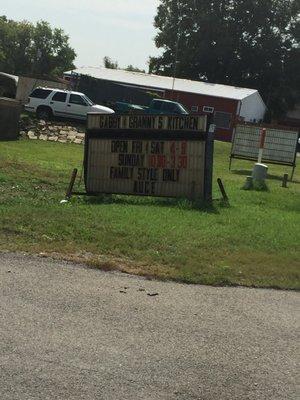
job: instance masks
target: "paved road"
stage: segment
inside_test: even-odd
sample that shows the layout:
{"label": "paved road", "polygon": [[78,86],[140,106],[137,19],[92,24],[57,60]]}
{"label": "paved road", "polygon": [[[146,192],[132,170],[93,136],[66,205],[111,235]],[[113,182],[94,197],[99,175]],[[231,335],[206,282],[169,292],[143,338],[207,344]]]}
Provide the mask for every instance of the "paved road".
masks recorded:
{"label": "paved road", "polygon": [[0,254],[0,400],[64,400],[71,399],[138,400],[199,399],[210,400],[259,399],[278,400],[298,398],[296,388],[297,332],[300,323],[296,318],[296,308],[299,303],[299,294],[292,292],[235,288],[217,288],[150,281],[118,273],[107,273],[77,265],[22,255]]}

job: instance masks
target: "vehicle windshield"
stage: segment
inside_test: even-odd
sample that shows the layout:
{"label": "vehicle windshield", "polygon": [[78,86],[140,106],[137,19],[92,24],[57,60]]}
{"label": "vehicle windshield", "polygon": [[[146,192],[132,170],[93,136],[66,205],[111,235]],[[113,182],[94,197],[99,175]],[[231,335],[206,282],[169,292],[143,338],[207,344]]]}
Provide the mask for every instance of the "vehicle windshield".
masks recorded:
{"label": "vehicle windshield", "polygon": [[181,104],[178,103],[177,106],[181,114],[189,114],[188,110]]}
{"label": "vehicle windshield", "polygon": [[87,101],[88,105],[92,106],[96,104],[85,95],[84,96],[85,100]]}

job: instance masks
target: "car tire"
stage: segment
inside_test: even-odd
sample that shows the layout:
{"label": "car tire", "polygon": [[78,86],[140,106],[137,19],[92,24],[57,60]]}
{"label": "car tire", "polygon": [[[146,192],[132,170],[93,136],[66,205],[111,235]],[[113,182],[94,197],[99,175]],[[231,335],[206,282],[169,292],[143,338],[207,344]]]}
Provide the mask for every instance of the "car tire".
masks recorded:
{"label": "car tire", "polygon": [[36,114],[38,119],[47,120],[51,119],[51,118],[53,115],[53,113],[50,107],[42,106],[41,106],[37,108]]}

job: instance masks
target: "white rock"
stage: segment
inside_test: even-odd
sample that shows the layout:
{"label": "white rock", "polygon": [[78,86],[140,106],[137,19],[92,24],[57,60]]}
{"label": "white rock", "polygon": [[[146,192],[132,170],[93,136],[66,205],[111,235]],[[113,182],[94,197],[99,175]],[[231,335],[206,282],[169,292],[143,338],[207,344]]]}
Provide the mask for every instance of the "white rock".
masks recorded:
{"label": "white rock", "polygon": [[68,137],[74,137],[74,138],[78,135],[77,131],[71,130],[68,132]]}
{"label": "white rock", "polygon": [[58,137],[56,136],[50,136],[49,138],[48,136],[48,141],[58,142],[56,141],[58,141]]}
{"label": "white rock", "polygon": [[29,131],[27,135],[28,135],[29,139],[36,140],[37,138],[36,134],[34,133],[36,132],[30,131]]}
{"label": "white rock", "polygon": [[40,141],[41,140],[47,141],[48,139],[47,135],[41,134],[39,137]]}
{"label": "white rock", "polygon": [[74,141],[75,144],[82,144],[83,142],[83,140],[81,139],[76,138]]}
{"label": "white rock", "polygon": [[77,135],[77,138],[82,139],[86,138],[85,137],[85,134],[83,133],[77,133],[76,137]]}

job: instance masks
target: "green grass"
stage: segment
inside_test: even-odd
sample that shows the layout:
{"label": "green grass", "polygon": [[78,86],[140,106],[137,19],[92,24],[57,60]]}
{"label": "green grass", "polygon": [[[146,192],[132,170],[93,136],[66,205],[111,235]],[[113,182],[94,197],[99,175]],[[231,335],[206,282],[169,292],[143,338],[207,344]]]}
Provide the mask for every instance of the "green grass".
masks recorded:
{"label": "green grass", "polygon": [[[200,283],[216,285],[239,285],[299,289],[300,251],[300,195],[299,172],[296,168],[294,183],[289,183],[288,189],[282,189],[280,179],[285,172],[291,172],[289,167],[269,165],[270,178],[268,182],[269,191],[241,191],[246,177],[250,172],[253,163],[244,161],[233,161],[233,172],[228,171],[229,144],[216,142],[215,155],[215,179],[221,176],[230,199],[230,207],[225,207],[219,202],[214,202],[214,207],[198,209],[188,201],[120,196],[97,198],[75,197],[67,204],[58,203],[63,199],[72,169],[76,167],[81,170],[83,147],[76,145],[23,140],[17,142],[0,142],[0,250],[53,254],[66,258],[85,261],[92,265],[106,269],[117,269],[127,272],[192,283]],[[215,184],[214,198],[221,197]]]}

